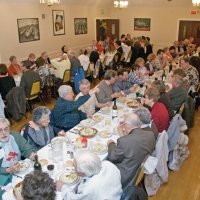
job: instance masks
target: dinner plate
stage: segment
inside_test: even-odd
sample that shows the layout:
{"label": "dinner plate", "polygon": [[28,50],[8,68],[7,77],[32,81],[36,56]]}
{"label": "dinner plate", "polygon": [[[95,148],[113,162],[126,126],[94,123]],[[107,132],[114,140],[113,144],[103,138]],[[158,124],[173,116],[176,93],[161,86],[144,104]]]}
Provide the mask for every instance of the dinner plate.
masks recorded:
{"label": "dinner plate", "polygon": [[99,132],[99,136],[103,138],[109,138],[113,135],[112,134],[111,132],[107,130],[104,130]]}
{"label": "dinner plate", "polygon": [[97,115],[93,115],[93,120],[97,122],[101,122],[104,118],[102,115],[96,114]]}
{"label": "dinner plate", "polygon": [[30,168],[30,163],[26,160],[22,161],[19,161],[20,167],[19,172],[23,172]]}
{"label": "dinner plate", "polygon": [[76,184],[79,180],[79,177],[76,172],[72,171],[68,171],[64,172],[59,175],[59,180],[61,181],[65,184],[69,186]]}
{"label": "dinner plate", "polygon": [[85,119],[87,120],[82,120],[80,123],[81,126],[88,127],[94,126],[96,123],[93,119]]}
{"label": "dinner plate", "polygon": [[127,106],[131,108],[138,108],[139,106],[139,102],[136,100],[132,100],[127,102]]}
{"label": "dinner plate", "polygon": [[94,137],[97,133],[98,132],[97,129],[90,127],[86,127],[81,129],[80,130],[80,134],[81,136],[91,138],[89,137]]}
{"label": "dinner plate", "polygon": [[108,150],[108,149],[107,145],[106,145],[102,143],[96,142],[98,143],[94,143],[92,146],[91,150],[95,153],[99,155],[102,154],[106,153]]}
{"label": "dinner plate", "polygon": [[104,107],[100,109],[103,113],[110,113],[112,109],[110,108],[112,107]]}
{"label": "dinner plate", "polygon": [[48,160],[46,159],[40,159],[39,162],[40,163],[42,167],[48,165]]}
{"label": "dinner plate", "polygon": [[84,148],[85,144],[82,143],[82,136],[81,138],[80,136],[76,138],[71,141],[71,144],[78,148]]}
{"label": "dinner plate", "polygon": [[13,190],[13,194],[16,199],[21,200],[23,199],[21,195],[22,189],[22,183],[24,182],[20,181],[22,182],[18,182],[14,187]]}

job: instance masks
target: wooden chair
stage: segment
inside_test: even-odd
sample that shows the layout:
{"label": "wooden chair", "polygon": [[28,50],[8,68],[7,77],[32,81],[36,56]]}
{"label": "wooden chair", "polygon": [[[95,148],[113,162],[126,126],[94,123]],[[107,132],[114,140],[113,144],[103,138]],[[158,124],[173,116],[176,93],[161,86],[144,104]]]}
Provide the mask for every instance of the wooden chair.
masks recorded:
{"label": "wooden chair", "polygon": [[35,98],[39,98],[40,101],[45,105],[45,104],[41,96],[40,83],[40,81],[37,81],[33,82],[31,90],[29,97],[26,98],[27,104],[27,106],[29,110],[33,110],[32,109],[31,101],[37,99]]}
{"label": "wooden chair", "polygon": [[178,112],[178,114],[182,115],[183,111],[184,111],[185,103],[182,103],[182,104]]}
{"label": "wooden chair", "polygon": [[133,181],[133,185],[137,186],[140,185],[144,177],[144,168],[145,170],[144,165],[148,157],[147,155],[144,160],[138,169],[135,176]]}
{"label": "wooden chair", "polygon": [[63,75],[63,83],[64,85],[70,82],[70,70],[65,70],[64,74]]}

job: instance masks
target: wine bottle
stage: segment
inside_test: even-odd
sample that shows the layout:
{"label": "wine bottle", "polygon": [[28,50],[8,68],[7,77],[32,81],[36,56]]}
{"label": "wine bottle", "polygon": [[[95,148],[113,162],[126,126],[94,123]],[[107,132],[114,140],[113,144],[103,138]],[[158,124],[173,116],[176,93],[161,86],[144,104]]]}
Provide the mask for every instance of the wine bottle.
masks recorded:
{"label": "wine bottle", "polygon": [[40,170],[41,172],[42,168],[42,167],[39,161],[38,160],[38,155],[35,155],[35,161],[34,166],[34,170]]}
{"label": "wine bottle", "polygon": [[112,108],[112,119],[116,118],[118,115],[117,107],[116,103],[116,99],[114,99],[114,104]]}
{"label": "wine bottle", "polygon": [[162,81],[165,81],[166,80],[166,76],[165,71],[164,69],[162,76]]}

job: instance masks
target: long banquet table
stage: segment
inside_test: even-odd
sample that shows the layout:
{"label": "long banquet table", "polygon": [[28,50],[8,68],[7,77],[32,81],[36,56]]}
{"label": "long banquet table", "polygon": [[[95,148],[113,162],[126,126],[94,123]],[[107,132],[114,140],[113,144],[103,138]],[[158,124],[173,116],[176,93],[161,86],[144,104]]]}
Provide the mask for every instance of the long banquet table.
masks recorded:
{"label": "long banquet table", "polygon": [[[120,102],[119,100],[117,104],[118,108],[118,118],[117,118],[113,120],[112,117],[112,111],[111,107],[109,112],[104,112],[101,110],[93,115],[93,119],[96,115],[103,117],[103,121],[97,122],[92,127],[98,130],[98,132],[94,137],[90,138],[88,138],[88,142],[87,149],[92,149],[91,147],[96,143],[102,143],[107,145],[107,141],[111,139],[115,141],[116,142],[119,137],[117,130],[118,123],[119,121],[123,116],[123,115],[133,111],[132,110],[132,109],[127,107],[125,102]],[[51,176],[54,180],[58,180],[58,175],[64,171],[66,167],[65,164],[67,160],[71,160],[73,159],[69,157],[68,151],[72,151],[75,153],[80,149],[72,148],[73,146],[68,144],[64,142],[63,145],[63,157],[62,161],[58,161],[54,158],[52,157],[51,153],[51,145],[47,145],[41,149],[37,152],[40,161],[42,159],[46,159],[48,160],[48,164],[54,164],[55,167],[54,172]],[[2,199],[5,200],[15,200],[15,198],[13,194],[13,189],[16,184],[21,181],[22,181],[25,175],[33,171],[33,161],[26,159],[30,164],[30,165],[29,169],[23,172],[18,173],[15,175],[13,177],[12,183],[6,186],[6,192],[3,194]],[[74,141],[78,136],[79,138],[78,130],[79,130],[84,127],[80,125],[81,123],[75,127],[67,132],[66,133],[66,138],[65,136],[66,141]],[[98,133],[103,130],[107,130],[111,132],[112,133],[110,137],[106,138],[104,138],[100,137]],[[107,154],[107,150],[105,153],[98,155],[102,161],[103,160],[106,159],[108,152]],[[42,169],[44,172],[48,172],[47,167],[48,166],[43,166]],[[60,194],[58,194],[56,199],[58,200],[62,199]],[[128,97],[127,98],[131,98],[131,95]],[[74,186],[69,186],[72,187]]]}

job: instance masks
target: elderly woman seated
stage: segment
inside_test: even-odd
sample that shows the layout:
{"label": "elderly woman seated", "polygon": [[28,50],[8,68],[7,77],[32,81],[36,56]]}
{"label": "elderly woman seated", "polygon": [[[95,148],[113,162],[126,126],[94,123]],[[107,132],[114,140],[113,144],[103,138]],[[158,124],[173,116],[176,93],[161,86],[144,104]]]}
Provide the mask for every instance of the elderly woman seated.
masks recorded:
{"label": "elderly woman seated", "polygon": [[49,117],[50,115],[50,111],[47,107],[43,106],[41,106],[36,108],[35,108],[32,113],[32,121],[29,122],[29,127],[26,128],[24,132],[24,136],[33,147],[37,150],[38,150],[48,144],[51,140],[55,136],[53,128],[49,125],[50,121]]}
{"label": "elderly woman seated", "polygon": [[76,173],[83,178],[78,186],[78,187],[76,192],[67,190],[66,185],[63,185],[59,182],[57,182],[57,187],[58,191],[61,187],[62,194],[66,193],[64,199],[69,199],[69,200],[73,199],[80,200],[94,200],[110,199],[119,200],[122,194],[121,179],[120,172],[115,165],[108,161],[101,161],[99,157],[95,154],[87,150],[79,151],[75,156],[74,162]]}
{"label": "elderly woman seated", "polygon": [[0,185],[4,185],[8,183],[9,181],[9,174],[17,173],[20,169],[20,165],[18,161],[20,161],[22,156],[26,158],[29,158],[33,160],[35,155],[33,147],[29,145],[27,141],[19,134],[11,132],[10,129],[10,122],[5,118],[0,118]]}
{"label": "elderly woman seated", "polygon": [[169,125],[169,114],[167,109],[163,103],[159,102],[158,101],[160,97],[160,95],[159,90],[155,87],[151,87],[153,88],[148,88],[145,92],[145,96],[144,103],[151,108],[151,117],[154,122],[155,123],[157,128],[160,134],[163,130],[167,130]]}

